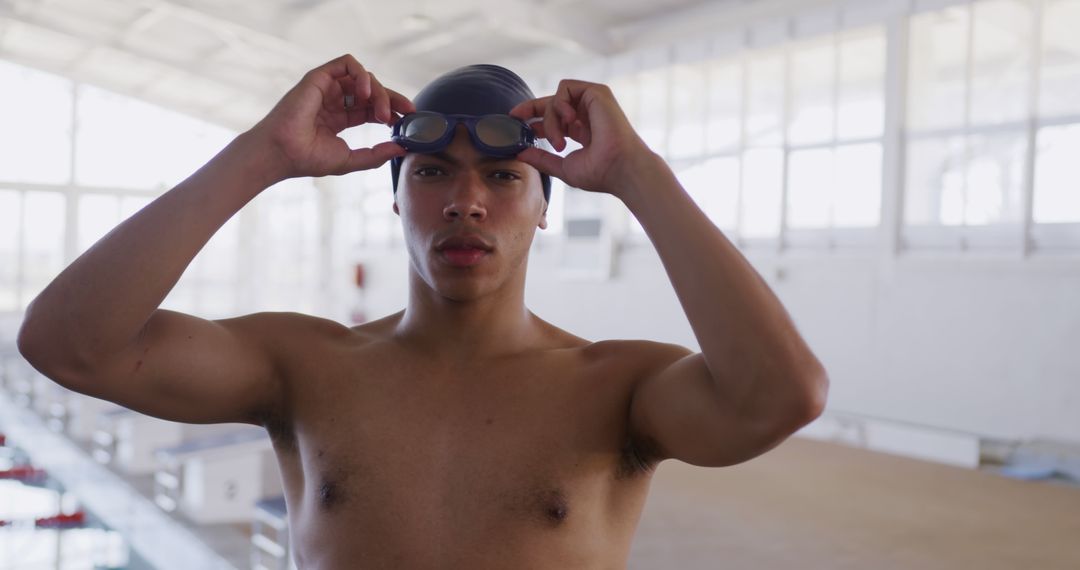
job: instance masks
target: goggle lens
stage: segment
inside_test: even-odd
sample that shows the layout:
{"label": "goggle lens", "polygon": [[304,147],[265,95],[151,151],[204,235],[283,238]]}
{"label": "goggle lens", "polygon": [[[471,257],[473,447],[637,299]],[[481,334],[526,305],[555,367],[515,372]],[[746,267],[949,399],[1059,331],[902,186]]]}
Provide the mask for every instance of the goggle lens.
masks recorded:
{"label": "goggle lens", "polygon": [[521,124],[507,116],[483,116],[476,124],[476,134],[483,143],[495,147],[507,147],[519,144],[522,140]]}
{"label": "goggle lens", "polygon": [[411,120],[407,122],[403,130],[405,138],[418,143],[430,143],[439,139],[446,131],[448,127],[448,122],[446,118],[440,115],[418,114]]}

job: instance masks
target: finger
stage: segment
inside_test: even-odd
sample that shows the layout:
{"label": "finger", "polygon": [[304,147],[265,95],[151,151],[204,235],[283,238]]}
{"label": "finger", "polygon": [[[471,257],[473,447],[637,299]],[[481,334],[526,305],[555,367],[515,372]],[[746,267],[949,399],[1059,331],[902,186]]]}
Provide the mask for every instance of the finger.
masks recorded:
{"label": "finger", "polygon": [[542,117],[547,107],[548,102],[553,96],[546,96],[521,102],[513,108],[508,114],[524,121],[534,118]]}
{"label": "finger", "polygon": [[416,108],[412,101],[403,95],[391,89],[387,89],[389,96],[391,109],[399,113],[404,114],[412,113],[416,112]]}
{"label": "finger", "polygon": [[338,174],[343,174],[356,171],[377,168],[392,158],[406,155],[406,150],[396,143],[388,141],[377,144],[370,148],[363,148],[351,150],[343,170]]}
{"label": "finger", "polygon": [[580,120],[576,120],[568,128],[569,137],[576,141],[584,147],[588,146],[591,140],[591,132],[587,123]]}
{"label": "finger", "polygon": [[557,155],[535,147],[530,147],[518,154],[516,158],[521,161],[532,166],[542,173],[550,176],[554,176],[565,181],[564,175],[563,164],[564,158]]}
{"label": "finger", "polygon": [[333,83],[340,79],[348,77],[357,82],[357,98],[368,98],[370,91],[365,91],[368,87],[365,82],[366,69],[350,54],[346,54],[313,69],[306,74],[305,78],[315,83],[325,91]]}
{"label": "finger", "polygon": [[562,119],[565,125],[570,125],[578,118],[577,113],[573,105],[568,101],[557,96],[554,101],[557,113]]}
{"label": "finger", "polygon": [[350,54],[344,54],[312,70],[314,72],[324,73],[330,77],[336,79],[347,76],[358,78],[366,71],[363,65]]}
{"label": "finger", "polygon": [[536,138],[543,139],[547,138],[545,129],[542,121],[536,121],[529,124],[529,126],[533,133]]}
{"label": "finger", "polygon": [[347,76],[338,79],[330,84],[324,93],[323,107],[327,110],[332,112],[336,112],[342,109],[349,110],[355,106],[357,102],[356,91],[356,82],[354,78]]}
{"label": "finger", "polygon": [[553,100],[549,100],[543,114],[543,124],[547,139],[557,151],[561,151],[566,147],[565,139],[562,128],[561,121],[556,112]]}
{"label": "finger", "polygon": [[386,89],[376,77],[369,72],[370,79],[372,86],[371,104],[375,120],[384,123],[389,123],[391,119],[390,104],[390,99]]}
{"label": "finger", "polygon": [[588,146],[591,141],[591,134],[592,126],[587,105],[582,102],[576,110],[576,117],[575,126],[570,129],[572,133],[572,137],[584,146]]}

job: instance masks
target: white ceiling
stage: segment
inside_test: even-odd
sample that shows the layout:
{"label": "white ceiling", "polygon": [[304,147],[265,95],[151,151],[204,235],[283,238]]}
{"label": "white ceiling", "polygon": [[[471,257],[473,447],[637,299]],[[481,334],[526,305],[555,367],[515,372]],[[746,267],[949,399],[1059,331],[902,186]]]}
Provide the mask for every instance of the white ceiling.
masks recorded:
{"label": "white ceiling", "polygon": [[777,11],[819,2],[813,0],[400,0],[393,2],[351,0],[0,0],[0,58],[12,60],[144,99],[238,129],[252,125],[308,69],[348,51],[353,54],[388,85],[409,95],[441,71],[470,63],[491,62],[509,65],[562,65],[623,52],[638,46],[645,37],[651,42],[678,38],[688,21],[713,20],[718,27],[762,13],[762,7]]}

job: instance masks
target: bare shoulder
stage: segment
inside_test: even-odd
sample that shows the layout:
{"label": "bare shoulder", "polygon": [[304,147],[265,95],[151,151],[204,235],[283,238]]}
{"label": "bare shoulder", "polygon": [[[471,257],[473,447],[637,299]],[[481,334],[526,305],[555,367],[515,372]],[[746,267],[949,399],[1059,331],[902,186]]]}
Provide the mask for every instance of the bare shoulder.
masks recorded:
{"label": "bare shoulder", "polygon": [[612,339],[597,341],[591,341],[573,334],[541,319],[537,319],[543,326],[548,340],[548,348],[567,349],[579,352],[586,362],[600,364],[609,370],[617,369],[623,372],[619,376],[632,380],[637,380],[659,371],[694,352],[689,349],[677,344],[640,339]]}
{"label": "bare shoulder", "polygon": [[617,360],[634,369],[636,377],[642,377],[658,371],[683,358],[692,354],[692,350],[678,344],[636,339],[631,340],[623,339],[596,341],[584,349],[595,358]]}
{"label": "bare shoulder", "polygon": [[217,320],[221,324],[239,332],[245,336],[277,352],[284,348],[314,341],[342,338],[350,334],[350,329],[344,325],[332,320],[296,312],[261,312],[241,316]]}

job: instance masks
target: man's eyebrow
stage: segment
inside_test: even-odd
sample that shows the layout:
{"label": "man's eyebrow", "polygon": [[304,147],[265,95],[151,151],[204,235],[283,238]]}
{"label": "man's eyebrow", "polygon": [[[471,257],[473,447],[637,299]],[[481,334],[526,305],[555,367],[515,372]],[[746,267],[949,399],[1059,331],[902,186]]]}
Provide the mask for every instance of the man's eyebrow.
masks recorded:
{"label": "man's eyebrow", "polygon": [[[428,157],[449,163],[455,166],[460,166],[462,162],[461,160],[444,151],[439,151],[437,152],[420,154],[421,157]],[[485,163],[511,161],[512,162],[517,160],[513,157],[502,157],[487,155],[481,155],[479,162]]]}

